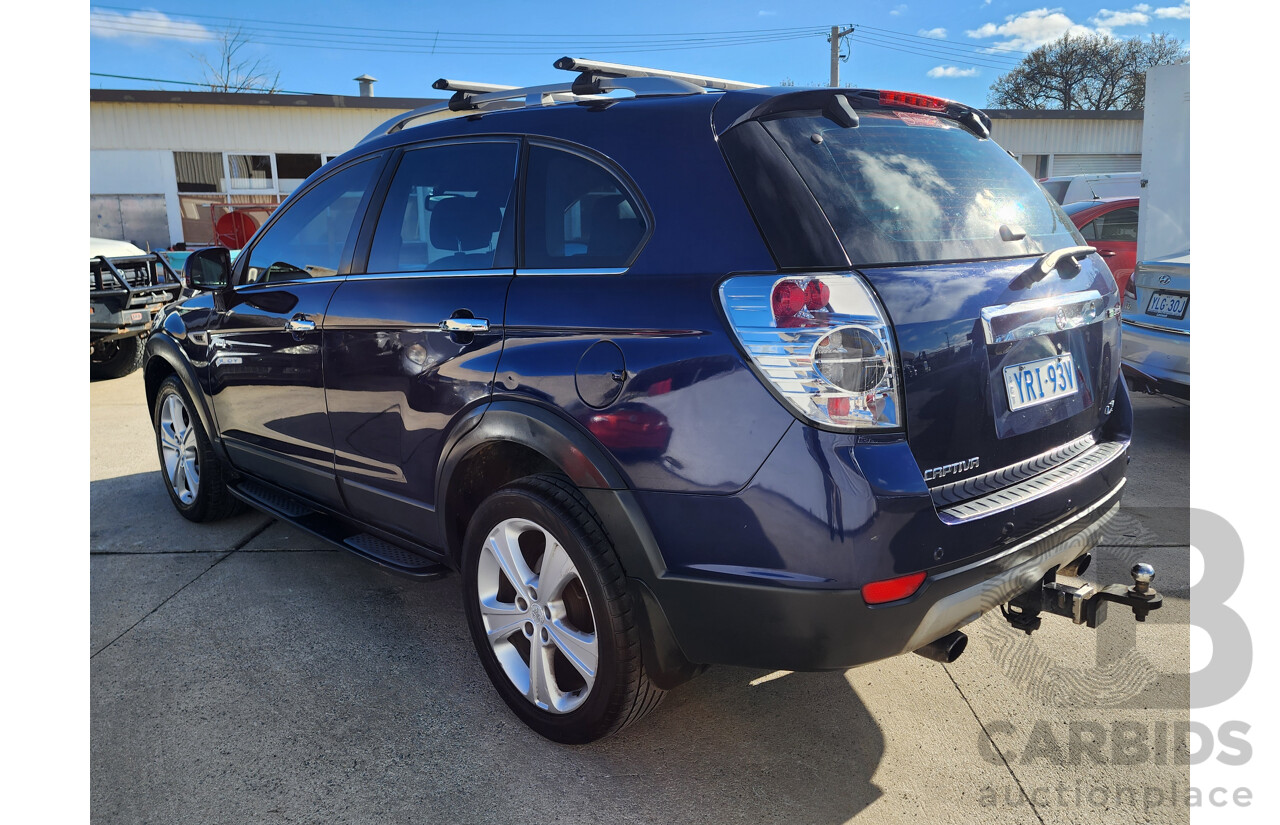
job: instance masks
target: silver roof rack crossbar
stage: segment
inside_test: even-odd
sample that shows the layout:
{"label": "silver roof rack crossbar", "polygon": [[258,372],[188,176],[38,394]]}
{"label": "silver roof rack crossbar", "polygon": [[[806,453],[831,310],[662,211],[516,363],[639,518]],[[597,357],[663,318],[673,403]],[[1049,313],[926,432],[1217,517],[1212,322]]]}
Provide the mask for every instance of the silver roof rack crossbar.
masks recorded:
{"label": "silver roof rack crossbar", "polygon": [[573,81],[538,86],[520,87],[440,78],[432,84],[435,89],[455,93],[448,101],[436,102],[395,116],[371,131],[357,145],[399,131],[415,120],[435,115],[433,120],[455,116],[460,113],[510,109],[569,102],[588,102],[601,99],[608,100],[608,93],[618,90],[630,91],[638,96],[705,94],[709,89],[725,90],[761,88],[760,84],[751,84],[718,78],[566,57],[555,61],[555,68],[581,72]]}
{"label": "silver roof rack crossbar", "polygon": [[672,79],[690,83],[706,88],[724,90],[739,90],[763,88],[762,84],[756,84],[720,78],[630,65],[576,58],[566,56],[555,61],[554,67],[561,70],[582,72],[579,80],[586,83],[599,78],[636,78],[651,77]]}

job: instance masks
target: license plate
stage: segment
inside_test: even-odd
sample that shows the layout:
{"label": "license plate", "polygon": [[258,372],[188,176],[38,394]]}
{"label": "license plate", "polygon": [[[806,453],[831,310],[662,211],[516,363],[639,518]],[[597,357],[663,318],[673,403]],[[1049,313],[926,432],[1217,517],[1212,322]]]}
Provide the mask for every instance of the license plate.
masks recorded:
{"label": "license plate", "polygon": [[1072,357],[1069,353],[1058,356],[1004,368],[1003,372],[1010,410],[1015,411],[1075,394],[1077,390],[1077,381]]}
{"label": "license plate", "polygon": [[1147,307],[1146,314],[1157,317],[1177,319],[1182,320],[1185,316],[1189,296],[1163,292],[1155,292],[1152,296]]}

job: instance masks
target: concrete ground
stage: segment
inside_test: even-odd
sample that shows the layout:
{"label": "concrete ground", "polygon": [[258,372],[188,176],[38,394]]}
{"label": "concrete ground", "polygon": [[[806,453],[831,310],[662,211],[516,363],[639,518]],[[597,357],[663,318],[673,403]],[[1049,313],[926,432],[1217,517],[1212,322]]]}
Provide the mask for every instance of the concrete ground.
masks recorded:
{"label": "concrete ground", "polygon": [[1096,633],[1051,618],[1029,638],[991,614],[969,627],[970,649],[951,666],[910,655],[841,673],[789,674],[719,667],[671,693],[649,719],[611,739],[582,748],[554,745],[521,726],[490,687],[465,630],[458,576],[424,584],[396,577],[262,515],[249,514],[215,525],[192,525],[174,513],[162,484],[139,374],[91,386],[91,799],[93,819],[100,823],[583,822],[1163,823],[1188,821],[1185,726],[1189,702],[1188,406],[1164,398],[1136,397],[1137,432],[1123,508],[1090,575],[1128,583],[1127,569],[1138,558],[1155,564],[1166,605],[1141,626],[1119,611]]}

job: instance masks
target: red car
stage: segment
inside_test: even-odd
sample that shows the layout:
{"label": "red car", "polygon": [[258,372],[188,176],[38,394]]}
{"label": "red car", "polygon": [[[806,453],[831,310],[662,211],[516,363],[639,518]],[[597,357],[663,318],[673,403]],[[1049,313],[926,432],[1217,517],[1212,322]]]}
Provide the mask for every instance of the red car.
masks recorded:
{"label": "red car", "polygon": [[1064,210],[1090,246],[1097,248],[1099,255],[1105,259],[1117,283],[1119,291],[1123,294],[1136,265],[1136,245],[1138,234],[1139,198],[1115,198],[1102,200],[1075,202],[1063,206]]}

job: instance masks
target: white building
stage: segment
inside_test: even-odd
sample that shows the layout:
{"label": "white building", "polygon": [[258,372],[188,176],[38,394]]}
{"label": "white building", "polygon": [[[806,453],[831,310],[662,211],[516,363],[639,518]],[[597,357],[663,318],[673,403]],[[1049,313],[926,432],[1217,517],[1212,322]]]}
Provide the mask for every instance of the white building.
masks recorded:
{"label": "white building", "polygon": [[90,236],[130,240],[144,247],[165,248],[177,243],[204,245],[215,241],[214,221],[235,209],[258,225],[269,211],[326,161],[352,147],[372,129],[398,113],[424,105],[432,100],[343,96],[151,91],[93,89],[90,93]]}
{"label": "white building", "polygon": [[992,120],[992,138],[1019,159],[1020,163],[1036,178],[1093,173],[1135,172],[1141,171],[1143,111],[985,110]]}
{"label": "white building", "polygon": [[[148,248],[166,248],[175,244],[204,245],[219,240],[215,225],[227,232],[250,233],[276,205],[324,162],[350,148],[374,127],[403,111],[424,105],[432,100],[349,96],[150,91],[94,89],[90,92],[91,157],[90,172],[91,236],[125,239]],[[1037,177],[1094,172],[1140,171],[1142,112],[991,110],[993,138]],[[226,245],[240,246],[224,236]]]}

